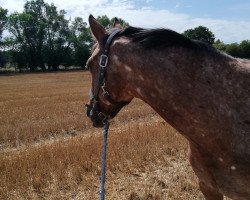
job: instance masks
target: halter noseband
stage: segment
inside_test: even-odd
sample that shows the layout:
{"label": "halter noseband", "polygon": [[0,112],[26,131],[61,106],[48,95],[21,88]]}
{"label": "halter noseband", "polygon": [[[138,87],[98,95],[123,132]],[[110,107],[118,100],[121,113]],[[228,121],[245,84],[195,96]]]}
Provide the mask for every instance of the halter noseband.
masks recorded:
{"label": "halter noseband", "polygon": [[99,103],[99,94],[101,87],[103,91],[106,98],[107,97],[109,101],[113,101],[106,90],[105,89],[105,75],[106,69],[108,62],[108,55],[110,46],[114,38],[119,34],[121,30],[119,29],[115,29],[109,36],[105,44],[104,50],[101,56],[100,55],[99,68],[99,72],[98,85],[93,95],[93,90],[91,90],[91,102],[93,102],[92,105],[90,105],[86,104],[87,111],[87,115],[92,121],[97,117],[104,123],[106,122],[108,118],[107,117],[104,113],[100,111]]}

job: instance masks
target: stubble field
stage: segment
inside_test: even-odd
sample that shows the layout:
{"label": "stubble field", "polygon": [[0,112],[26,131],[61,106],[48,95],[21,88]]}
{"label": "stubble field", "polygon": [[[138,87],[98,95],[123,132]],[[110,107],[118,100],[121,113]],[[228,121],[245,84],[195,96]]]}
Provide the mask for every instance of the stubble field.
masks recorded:
{"label": "stubble field", "polygon": [[[90,86],[91,78],[89,72],[68,72],[66,73],[27,74],[0,77],[0,199],[84,199],[88,200],[99,199],[101,168],[102,146],[103,138],[102,129],[95,129],[85,114],[84,106],[88,99],[88,93]],[[197,180],[188,162],[188,148],[186,140],[158,116],[151,108],[141,101],[135,99],[126,107],[120,113],[111,123],[108,141],[107,164],[106,199],[115,200],[128,200],[204,199],[198,188]]]}

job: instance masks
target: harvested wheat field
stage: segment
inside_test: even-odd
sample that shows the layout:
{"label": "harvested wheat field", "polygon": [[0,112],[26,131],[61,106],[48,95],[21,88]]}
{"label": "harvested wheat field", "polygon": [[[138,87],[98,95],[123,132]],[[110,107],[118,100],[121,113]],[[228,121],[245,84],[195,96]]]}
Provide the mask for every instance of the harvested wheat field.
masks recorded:
{"label": "harvested wheat field", "polygon": [[[61,72],[61,73],[27,74],[0,77],[0,180],[0,199],[84,199],[88,200],[99,199],[102,150],[102,129],[93,128],[91,123],[85,114],[84,104],[88,101],[88,94],[91,80],[89,72]],[[141,101],[135,99],[129,106],[125,107],[111,123],[108,141],[106,193],[106,199],[115,200],[128,199],[132,200],[191,199],[204,199],[198,188],[197,180],[188,162],[188,154],[187,141],[157,115],[151,108]]]}

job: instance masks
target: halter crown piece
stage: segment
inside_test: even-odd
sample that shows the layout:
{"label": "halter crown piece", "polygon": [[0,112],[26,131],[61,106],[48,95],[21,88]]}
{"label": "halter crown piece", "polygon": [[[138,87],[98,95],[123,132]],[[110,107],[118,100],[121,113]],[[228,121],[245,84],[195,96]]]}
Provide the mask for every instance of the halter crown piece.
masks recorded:
{"label": "halter crown piece", "polygon": [[[107,116],[103,113],[101,112],[99,107],[98,104],[99,98],[99,94],[101,87],[104,91],[105,95],[108,95],[104,88],[105,86],[105,75],[106,69],[108,62],[108,55],[110,46],[114,38],[119,34],[121,30],[119,29],[115,29],[109,36],[105,44],[105,46],[102,55],[100,56],[99,67],[99,73],[98,84],[94,94],[91,94],[91,101],[93,101],[93,102],[92,106],[87,104],[86,103],[87,112],[87,116],[92,119],[97,116],[104,124],[107,120]],[[93,91],[90,92],[93,93]]]}

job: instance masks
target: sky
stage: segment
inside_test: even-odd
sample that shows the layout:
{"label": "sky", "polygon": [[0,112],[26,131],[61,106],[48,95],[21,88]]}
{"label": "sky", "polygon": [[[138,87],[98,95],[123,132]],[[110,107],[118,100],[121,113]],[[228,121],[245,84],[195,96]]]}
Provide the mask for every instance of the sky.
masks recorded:
{"label": "sky", "polygon": [[[243,40],[250,40],[250,0],[70,0],[44,0],[48,3],[53,3],[60,9],[65,9],[67,18],[82,17],[87,22],[89,14],[91,14],[95,16],[106,15],[111,18],[115,16],[123,19],[129,23],[132,26],[147,28],[169,28],[181,33],[186,30],[201,25],[208,27],[215,35],[216,39],[219,39],[226,43],[240,42]],[[0,6],[9,10],[9,14],[15,11],[22,12],[25,0],[0,0]]]}

